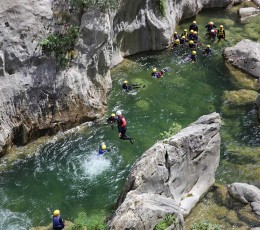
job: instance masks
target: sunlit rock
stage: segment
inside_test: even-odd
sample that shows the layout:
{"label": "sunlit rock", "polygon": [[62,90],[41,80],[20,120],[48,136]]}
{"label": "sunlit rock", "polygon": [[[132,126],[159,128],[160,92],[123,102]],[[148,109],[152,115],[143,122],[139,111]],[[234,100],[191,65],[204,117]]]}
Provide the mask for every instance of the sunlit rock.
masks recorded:
{"label": "sunlit rock", "polygon": [[249,7],[245,8],[240,8],[239,11],[239,15],[241,20],[244,20],[249,17],[256,16],[260,14],[260,9],[259,9],[252,7]]}
{"label": "sunlit rock", "polygon": [[228,187],[229,193],[236,199],[243,203],[250,203],[254,212],[258,215],[260,216],[260,190],[255,186],[243,183],[234,183],[230,185],[228,185]]}
{"label": "sunlit rock", "polygon": [[[189,126],[170,138],[157,143],[145,152],[137,163],[132,168],[118,203],[119,206],[114,216],[109,224],[110,229],[129,229],[138,226],[144,226],[140,229],[153,229],[156,224],[168,214],[174,213],[182,226],[182,216],[187,216],[202,196],[213,184],[215,180],[214,176],[219,163],[220,153],[220,117],[216,112],[208,115],[203,116]],[[143,204],[145,208],[141,208]]]}

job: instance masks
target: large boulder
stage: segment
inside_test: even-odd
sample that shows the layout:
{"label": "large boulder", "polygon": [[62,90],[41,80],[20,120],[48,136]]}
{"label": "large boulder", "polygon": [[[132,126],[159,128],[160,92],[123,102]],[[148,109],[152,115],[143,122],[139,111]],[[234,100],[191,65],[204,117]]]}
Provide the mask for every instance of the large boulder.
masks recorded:
{"label": "large boulder", "polygon": [[109,224],[109,229],[153,229],[157,223],[161,220],[168,214],[174,214],[179,223],[179,228],[175,229],[182,229],[183,223],[183,217],[189,214],[200,198],[213,184],[215,180],[215,173],[219,164],[220,152],[220,116],[216,112],[208,115],[203,116],[189,126],[170,138],[157,143],[145,152],[137,163],[133,166],[127,179],[122,193],[118,201],[118,208]]}
{"label": "large boulder", "polygon": [[254,212],[258,215],[260,216],[260,189],[259,189],[255,186],[244,183],[234,183],[230,185],[228,185],[229,194],[230,192],[231,196],[246,204],[250,203]]}
{"label": "large boulder", "polygon": [[223,53],[225,58],[233,65],[241,69],[257,78],[260,77],[260,43],[258,42],[254,42],[247,39],[244,39],[236,44],[234,47],[229,47],[225,48]]}
{"label": "large boulder", "polygon": [[249,17],[256,16],[260,14],[260,9],[253,7],[247,7],[245,8],[240,8],[239,11],[239,15],[241,20],[244,20]]}

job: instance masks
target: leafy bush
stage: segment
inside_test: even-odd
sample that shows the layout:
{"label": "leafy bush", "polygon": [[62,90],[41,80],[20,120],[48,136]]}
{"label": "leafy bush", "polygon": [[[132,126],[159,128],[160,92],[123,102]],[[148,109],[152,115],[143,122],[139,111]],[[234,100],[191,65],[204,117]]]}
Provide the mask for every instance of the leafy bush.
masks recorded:
{"label": "leafy bush", "polygon": [[166,17],[166,0],[158,0],[159,9],[161,13],[162,16],[165,17]]}
{"label": "leafy bush", "polygon": [[71,228],[67,229],[70,230],[103,230],[106,228],[105,223],[105,215],[104,211],[101,211],[101,212],[97,214],[93,214],[90,216],[89,216],[84,212],[79,213],[78,217],[75,219],[74,224]]}
{"label": "leafy bush", "polygon": [[166,215],[164,219],[157,224],[156,223],[155,230],[165,230],[166,228],[170,226],[175,222],[176,222],[176,220],[175,216],[169,214],[167,215]]}
{"label": "leafy bush", "polygon": [[79,32],[77,27],[70,27],[65,34],[51,35],[39,42],[39,44],[42,48],[42,53],[48,55],[53,55],[56,59],[60,66],[61,67],[65,67],[68,61],[69,61],[68,54],[70,54],[73,49],[74,51],[75,41]]}
{"label": "leafy bush", "polygon": [[179,132],[182,128],[183,127],[179,124],[174,122],[170,128],[169,131],[165,131],[161,133],[160,132],[160,136],[162,137],[162,139],[168,138]]}
{"label": "leafy bush", "polygon": [[83,5],[83,6],[88,8],[89,7],[93,7],[91,6],[97,7],[102,10],[109,9],[118,9],[119,5],[119,0],[72,0],[72,4],[79,6]]}
{"label": "leafy bush", "polygon": [[200,221],[200,222],[192,224],[191,228],[189,229],[192,230],[222,230],[221,226],[217,224],[213,224],[208,221]]}

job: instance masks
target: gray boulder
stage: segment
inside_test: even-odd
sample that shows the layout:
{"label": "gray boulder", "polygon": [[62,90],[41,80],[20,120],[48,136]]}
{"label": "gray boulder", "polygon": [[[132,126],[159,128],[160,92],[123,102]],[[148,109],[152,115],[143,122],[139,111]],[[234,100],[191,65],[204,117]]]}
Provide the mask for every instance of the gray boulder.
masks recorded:
{"label": "gray boulder", "polygon": [[260,77],[260,43],[258,42],[254,42],[247,39],[244,39],[236,44],[234,47],[229,47],[225,48],[223,53],[225,58],[233,65],[256,77]]}
{"label": "gray boulder", "polygon": [[255,186],[244,183],[234,183],[230,185],[228,185],[228,190],[231,195],[231,196],[246,204],[250,203],[254,212],[258,215],[260,216],[260,190]]}
{"label": "gray boulder", "polygon": [[215,181],[215,173],[219,164],[220,152],[220,116],[216,112],[202,117],[192,124],[167,140],[158,142],[144,153],[139,161],[133,166],[127,179],[121,196],[118,201],[118,208],[109,224],[109,229],[153,229],[157,223],[161,220],[168,214],[174,214],[179,224],[176,229],[183,229],[183,217],[189,214],[191,210],[199,200],[202,195],[208,191]]}
{"label": "gray boulder", "polygon": [[240,8],[239,11],[239,15],[241,20],[244,20],[248,18],[249,17],[256,16],[260,14],[260,9],[259,9],[252,7],[247,7],[245,8]]}

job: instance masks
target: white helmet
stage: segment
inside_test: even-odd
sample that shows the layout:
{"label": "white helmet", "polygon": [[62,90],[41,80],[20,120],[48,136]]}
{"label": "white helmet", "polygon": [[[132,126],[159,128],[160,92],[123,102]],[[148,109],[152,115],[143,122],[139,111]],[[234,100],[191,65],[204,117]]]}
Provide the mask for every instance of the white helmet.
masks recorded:
{"label": "white helmet", "polygon": [[119,109],[117,112],[116,110],[116,115],[118,116],[122,115],[122,113]]}

